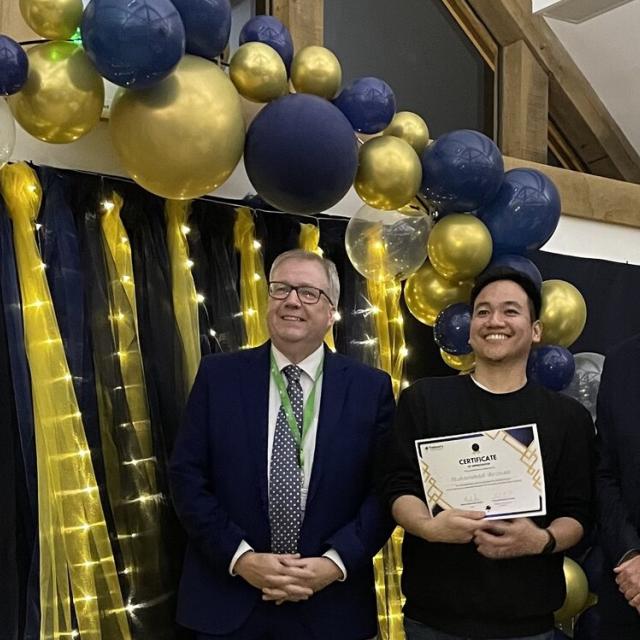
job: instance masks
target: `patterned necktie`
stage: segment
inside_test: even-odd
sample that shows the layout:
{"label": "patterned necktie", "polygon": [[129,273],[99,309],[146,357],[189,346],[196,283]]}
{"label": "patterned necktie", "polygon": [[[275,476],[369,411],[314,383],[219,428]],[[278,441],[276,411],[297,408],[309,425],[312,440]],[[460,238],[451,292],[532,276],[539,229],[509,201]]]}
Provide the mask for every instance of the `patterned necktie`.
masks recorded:
{"label": "patterned necktie", "polygon": [[[302,519],[301,503],[302,471],[298,464],[298,453],[296,444],[288,423],[284,409],[281,405],[277,418],[271,458],[269,485],[269,512],[271,532],[271,548],[273,553],[296,553]],[[282,370],[288,382],[287,390],[299,431],[301,431],[303,424],[303,393],[300,381],[301,369],[294,365],[288,365]]]}

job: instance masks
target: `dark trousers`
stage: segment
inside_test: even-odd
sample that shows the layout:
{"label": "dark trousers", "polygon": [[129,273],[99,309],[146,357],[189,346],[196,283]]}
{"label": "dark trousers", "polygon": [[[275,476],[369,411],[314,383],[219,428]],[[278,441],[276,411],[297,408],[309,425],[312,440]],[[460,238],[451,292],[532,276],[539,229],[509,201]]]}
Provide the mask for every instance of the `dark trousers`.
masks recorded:
{"label": "dark trousers", "polygon": [[[407,640],[474,640],[466,636],[457,636],[442,632],[423,624],[405,617],[404,623]],[[553,640],[553,631],[548,632],[531,636],[507,638],[501,640]],[[488,638],[484,640],[492,640]]]}

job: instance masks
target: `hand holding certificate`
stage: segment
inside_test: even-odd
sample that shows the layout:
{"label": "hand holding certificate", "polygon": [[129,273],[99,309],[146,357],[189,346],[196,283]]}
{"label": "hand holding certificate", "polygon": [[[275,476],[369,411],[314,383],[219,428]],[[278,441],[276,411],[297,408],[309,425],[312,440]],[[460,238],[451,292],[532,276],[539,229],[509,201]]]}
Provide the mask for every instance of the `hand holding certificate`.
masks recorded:
{"label": "hand holding certificate", "polygon": [[542,515],[546,513],[544,477],[536,424],[531,424],[502,429],[418,440],[415,443],[428,508],[432,516],[446,509],[476,510],[485,512],[487,518],[515,518]]}

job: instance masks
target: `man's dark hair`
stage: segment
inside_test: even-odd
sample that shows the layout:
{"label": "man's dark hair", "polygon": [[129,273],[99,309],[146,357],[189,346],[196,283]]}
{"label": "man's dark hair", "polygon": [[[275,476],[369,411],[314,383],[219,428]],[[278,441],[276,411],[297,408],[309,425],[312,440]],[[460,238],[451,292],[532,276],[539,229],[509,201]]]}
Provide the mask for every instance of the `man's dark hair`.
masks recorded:
{"label": "man's dark hair", "polygon": [[496,266],[488,269],[478,276],[472,290],[470,302],[472,309],[479,294],[486,286],[494,282],[502,280],[508,280],[517,284],[524,290],[528,297],[530,314],[532,322],[539,318],[542,303],[540,287],[524,272],[507,266]]}

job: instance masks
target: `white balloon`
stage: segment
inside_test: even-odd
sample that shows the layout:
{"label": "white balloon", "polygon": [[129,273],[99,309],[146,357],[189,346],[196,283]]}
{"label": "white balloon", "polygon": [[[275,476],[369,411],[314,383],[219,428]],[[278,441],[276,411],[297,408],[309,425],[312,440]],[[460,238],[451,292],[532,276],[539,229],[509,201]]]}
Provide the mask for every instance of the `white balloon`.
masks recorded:
{"label": "white balloon", "polygon": [[5,99],[0,99],[0,168],[2,168],[10,158],[15,146],[16,136],[15,120],[11,111]]}

